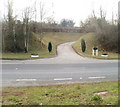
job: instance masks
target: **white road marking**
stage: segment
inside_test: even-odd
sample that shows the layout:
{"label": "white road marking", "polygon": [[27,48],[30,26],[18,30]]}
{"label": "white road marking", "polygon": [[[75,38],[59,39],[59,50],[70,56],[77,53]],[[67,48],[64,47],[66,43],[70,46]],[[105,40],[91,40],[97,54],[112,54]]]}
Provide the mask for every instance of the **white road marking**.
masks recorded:
{"label": "white road marking", "polygon": [[82,79],[82,77],[79,78]]}
{"label": "white road marking", "polygon": [[16,79],[16,81],[20,82],[21,81],[36,81],[36,79]]}
{"label": "white road marking", "polygon": [[90,79],[99,79],[104,78],[106,77],[87,77]]}
{"label": "white road marking", "polygon": [[53,79],[57,81],[58,80],[72,80],[72,78],[57,78]]}

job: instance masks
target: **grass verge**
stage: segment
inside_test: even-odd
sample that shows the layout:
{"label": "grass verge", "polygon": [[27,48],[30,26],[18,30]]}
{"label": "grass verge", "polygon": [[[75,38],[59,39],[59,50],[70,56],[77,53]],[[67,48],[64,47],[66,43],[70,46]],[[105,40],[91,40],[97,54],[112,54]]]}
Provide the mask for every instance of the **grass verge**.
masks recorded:
{"label": "grass verge", "polygon": [[[105,57],[101,56],[103,53],[101,47],[100,49],[100,44],[98,44],[98,43],[95,39],[95,34],[93,33],[89,33],[87,34],[86,34],[82,36],[81,36],[79,40],[76,40],[78,41],[74,44],[73,45],[74,50],[79,54],[85,57],[97,58],[102,59],[118,59],[119,58],[117,53],[107,52],[108,56],[109,57]],[[98,48],[99,53],[98,56],[92,56],[92,48],[95,46],[99,47]],[[84,39],[86,43],[86,50],[83,54],[81,47],[81,39]]]}
{"label": "grass verge", "polygon": [[3,102],[2,100],[3,105],[117,105],[118,103],[118,82],[116,81],[112,82],[90,83],[73,84],[61,85],[46,86],[30,87],[11,87],[3,88],[3,93],[2,91],[3,98]]}
{"label": "grass verge", "polygon": [[[80,38],[81,34],[82,35],[84,34],[76,33],[64,33],[60,32],[54,33],[55,32],[50,32],[45,34],[42,42],[44,45],[44,46],[41,50],[40,45],[40,43],[38,37],[39,39],[39,34],[34,34],[33,32],[33,36],[34,36],[32,40],[31,39],[30,51],[27,53],[15,53],[17,54],[13,53],[3,53],[2,56],[3,59],[33,59],[35,58],[31,58],[31,54],[33,53],[37,53],[39,56],[39,58],[47,58],[56,56],[56,46],[59,44],[67,42],[75,41]],[[53,49],[51,53],[49,53],[47,49],[48,43],[49,42],[51,41],[52,43]]]}

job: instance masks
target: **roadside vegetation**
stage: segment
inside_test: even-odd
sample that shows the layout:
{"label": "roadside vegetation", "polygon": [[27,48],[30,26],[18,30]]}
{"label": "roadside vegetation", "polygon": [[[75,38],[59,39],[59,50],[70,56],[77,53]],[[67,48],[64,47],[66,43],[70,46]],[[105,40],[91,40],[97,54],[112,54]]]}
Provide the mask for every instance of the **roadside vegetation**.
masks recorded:
{"label": "roadside vegetation", "polygon": [[[46,9],[44,3],[40,1],[37,4],[37,5],[39,8],[36,7],[36,2],[32,5],[34,6],[28,6],[21,10],[21,12],[19,15],[13,14],[15,10],[13,8],[14,3],[12,0],[8,0],[6,9],[7,11],[3,18],[2,23],[2,57],[0,57],[0,58],[7,59],[32,59],[31,56],[32,53],[33,55],[38,54],[39,56],[39,58],[45,58],[52,57],[56,55],[56,47],[58,44],[77,40],[80,36],[81,35],[80,30],[79,28],[75,28],[74,25],[75,24],[73,20],[67,19],[61,19],[60,23],[56,23],[56,21],[51,17],[46,15]],[[52,46],[52,51],[53,52],[49,53],[48,48],[48,43],[51,42],[53,47]],[[35,10],[39,11],[39,14],[35,12],[37,11]],[[35,20],[39,18],[39,21]],[[21,17],[21,19],[18,18]]]}
{"label": "roadside vegetation", "polygon": [[26,87],[4,87],[2,93],[3,99],[2,100],[3,105],[118,105],[118,82],[102,82],[100,83],[86,83],[76,84],[58,85],[44,86]]}
{"label": "roadside vegetation", "polygon": [[[119,46],[118,42],[120,38],[117,36],[119,36],[118,34],[120,30],[119,27],[119,21],[118,24],[116,19],[115,21],[113,17],[112,16],[112,20],[111,22],[106,19],[106,12],[100,7],[99,17],[98,14],[97,16],[94,10],[93,11],[91,15],[92,16],[89,16],[83,23],[81,20],[81,29],[84,33],[85,32],[89,34],[86,34],[79,39],[73,46],[75,50],[75,51],[83,56],[96,58],[111,59],[118,59],[118,57],[120,53],[118,48]],[[82,51],[83,49],[83,45],[81,46],[80,43],[81,45],[81,40],[85,40],[86,44],[86,50],[85,52],[81,51],[81,47],[82,47]],[[92,56],[92,48],[97,49],[98,47],[99,55],[97,56]],[[101,55],[108,55],[108,57],[102,56],[101,58]],[[92,32],[94,33],[91,33]]]}
{"label": "roadside vegetation", "polygon": [[[119,37],[118,33],[119,29],[118,28],[118,24],[116,19],[115,21],[113,17],[112,16],[112,20],[111,22],[106,19],[106,11],[105,11],[100,7],[99,17],[98,14],[97,16],[94,10],[93,11],[93,12],[90,17],[89,17],[83,22],[81,22],[81,29],[85,32],[94,32],[95,34],[95,41],[96,41],[101,45],[100,47],[106,51],[115,52],[119,53],[118,46],[118,40],[119,42],[118,38],[119,40],[118,35]],[[95,43],[94,46],[95,47],[96,47]]]}
{"label": "roadside vegetation", "polygon": [[[109,22],[106,18],[106,12],[101,8],[100,7],[100,12],[98,17],[93,9],[92,15],[83,22],[81,20],[81,29],[82,31],[88,33],[81,37],[80,38],[73,46],[73,47],[77,53],[83,56],[88,57],[96,58],[111,59],[116,59],[120,58],[118,57],[120,53],[118,47],[120,46],[118,46],[119,44],[118,43],[119,39],[118,34],[120,30],[119,27],[119,23],[118,23],[112,19],[112,22]],[[80,51],[83,50],[83,45],[81,45],[81,40],[84,40],[86,44],[85,43],[86,47],[86,51]],[[92,49],[94,48],[94,49],[98,49],[98,55],[94,55],[93,57],[92,53]],[[108,55],[107,58],[105,55]],[[105,56],[102,56],[100,55],[104,55]]]}
{"label": "roadside vegetation", "polygon": [[[99,13],[95,13],[95,10],[93,10],[91,15],[84,21],[81,21],[80,26],[75,28],[75,24],[74,20],[68,19],[61,19],[60,23],[56,22],[53,17],[48,17],[45,10],[46,10],[44,3],[40,2],[37,3],[39,8],[40,9],[36,8],[36,2],[32,5],[34,6],[29,6],[24,8],[19,15],[13,14],[15,10],[13,9],[14,3],[12,0],[8,0],[7,6],[6,8],[7,12],[4,16],[3,20],[2,21],[2,54],[3,52],[2,58],[13,59],[31,59],[31,54],[38,54],[39,58],[43,58],[52,57],[56,55],[56,47],[58,44],[78,40],[78,41],[74,47],[76,51],[84,56],[91,57],[91,50],[94,46],[99,48],[99,55],[101,54],[103,50],[109,54],[107,58],[118,58],[118,54],[120,53],[118,49],[118,39],[119,25],[118,20],[114,19],[114,14],[112,14],[112,20],[110,21],[109,22],[106,18],[106,13],[102,7],[100,7]],[[84,52],[84,54],[78,49],[81,39],[81,37],[79,41],[78,39],[83,32],[87,35],[91,32],[93,32],[93,37],[91,33],[90,36],[84,36],[82,37],[85,42],[87,46],[84,45],[82,48]],[[48,43],[51,42],[53,47],[51,53],[48,52]],[[35,20],[39,17],[39,21]],[[101,56],[96,57],[101,59]],[[35,11],[39,11],[39,14]],[[22,16],[20,20],[19,16]]]}
{"label": "roadside vegetation", "polygon": [[[49,32],[45,34],[43,39],[42,42],[42,48],[40,44],[39,37],[41,35],[34,33],[33,33],[30,39],[29,52],[25,53],[23,52],[16,53],[12,53],[8,52],[9,53],[3,53],[2,56],[3,59],[32,59],[31,56],[31,54],[35,53],[39,55],[39,58],[43,58],[52,57],[56,56],[56,51],[57,45],[63,43],[68,42],[75,41],[80,38],[81,35],[84,35],[81,33],[73,33],[57,32],[58,33],[53,32]],[[53,48],[51,53],[49,53],[48,48],[48,43],[51,42],[53,47],[51,48]]]}
{"label": "roadside vegetation", "polygon": [[[95,58],[106,59],[118,59],[119,57],[118,56],[119,54],[115,52],[107,51],[103,51],[103,48],[102,48],[100,43],[96,40],[96,36],[95,33],[88,33],[84,35],[79,38],[79,40],[76,40],[78,41],[74,44],[73,45],[74,50],[79,54],[82,56],[87,57]],[[98,49],[98,56],[92,56],[92,49],[95,45]],[[82,52],[81,40],[83,40],[84,39],[86,44],[86,48],[85,52]],[[105,57],[101,56],[102,54],[106,53],[108,54],[108,57]]]}

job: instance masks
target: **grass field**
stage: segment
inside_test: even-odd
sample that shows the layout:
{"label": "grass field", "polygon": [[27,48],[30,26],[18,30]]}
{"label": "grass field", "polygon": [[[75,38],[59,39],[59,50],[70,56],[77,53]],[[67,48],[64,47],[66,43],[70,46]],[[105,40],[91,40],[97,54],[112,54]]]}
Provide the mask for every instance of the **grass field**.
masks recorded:
{"label": "grass field", "polygon": [[[87,34],[86,34],[80,37],[79,41],[78,39],[77,41],[73,46],[73,47],[77,53],[85,57],[99,58],[102,59],[102,58],[105,59],[118,59],[118,54],[116,53],[107,52],[108,56],[109,57],[105,57],[101,56],[103,53],[101,47],[100,49],[100,44],[98,44],[98,43],[95,39],[95,34],[93,33],[89,33]],[[92,56],[92,48],[95,46],[99,47],[98,48],[99,53],[98,56]],[[84,39],[86,43],[86,51],[83,53],[81,49],[81,39]]]}
{"label": "grass field", "polygon": [[2,101],[3,105],[117,105],[118,103],[118,83],[117,81],[115,82],[110,82],[92,83],[85,83],[77,84],[59,85],[47,86],[29,87],[9,87],[3,88],[3,92],[2,93],[3,97]]}
{"label": "grass field", "polygon": [[[82,35],[84,34],[76,33],[63,33],[59,32],[58,34],[58,32],[56,33],[48,32],[50,33],[46,33],[44,36],[42,43],[45,45],[43,49],[39,48],[40,44],[38,40],[39,36],[38,34],[33,34],[34,37],[32,41],[32,45],[30,45],[30,51],[27,53],[15,53],[17,54],[13,53],[4,53],[2,54],[2,58],[6,59],[5,58],[11,59],[9,58],[14,59],[31,59],[31,53],[35,53],[39,54],[40,57],[38,58],[41,58],[52,57],[56,55],[56,46],[59,44],[67,42],[75,41],[79,39],[81,35]],[[53,48],[52,53],[49,53],[47,49],[48,43],[49,42],[51,41],[52,42]]]}

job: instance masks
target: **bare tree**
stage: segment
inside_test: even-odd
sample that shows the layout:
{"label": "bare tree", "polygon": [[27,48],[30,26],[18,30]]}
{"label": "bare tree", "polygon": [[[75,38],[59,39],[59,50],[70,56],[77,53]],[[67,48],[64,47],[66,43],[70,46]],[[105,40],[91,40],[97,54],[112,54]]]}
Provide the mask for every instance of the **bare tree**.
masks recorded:
{"label": "bare tree", "polygon": [[13,0],[8,0],[7,3],[7,15],[4,14],[4,20],[2,22],[3,27],[2,28],[2,33],[3,31],[2,36],[2,45],[3,51],[17,52],[16,51],[16,35],[15,26],[16,18],[17,16],[14,17],[13,14]]}
{"label": "bare tree", "polygon": [[28,52],[28,38],[27,40],[28,37],[27,32],[28,34],[27,30],[29,18],[29,12],[27,8],[25,9],[23,15],[24,13],[23,20],[23,25],[24,39],[24,43],[25,49],[25,53]]}
{"label": "bare tree", "polygon": [[36,34],[37,28],[37,10],[36,5],[37,7],[36,3],[37,5],[37,1],[35,0],[33,9],[34,11],[34,17],[33,28],[33,32],[35,32]]}
{"label": "bare tree", "polygon": [[96,18],[95,10],[93,10],[92,13],[92,17],[96,19],[97,17]]}
{"label": "bare tree", "polygon": [[31,7],[27,7],[24,9],[23,16],[23,28],[24,36],[24,40],[25,52],[28,52],[29,48],[29,44],[30,32],[30,28],[29,23],[33,17],[34,13],[33,9]]}
{"label": "bare tree", "polygon": [[43,22],[45,18],[46,12],[44,3],[40,2],[39,6],[40,8],[40,38],[39,38],[41,46],[42,48],[42,41],[44,36],[43,27]]}
{"label": "bare tree", "polygon": [[107,12],[103,11],[102,7],[100,7],[100,17],[101,19],[105,19],[106,17],[106,13]]}

